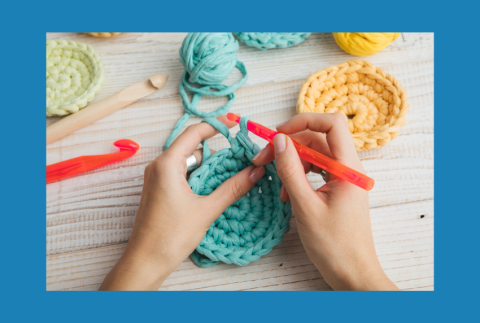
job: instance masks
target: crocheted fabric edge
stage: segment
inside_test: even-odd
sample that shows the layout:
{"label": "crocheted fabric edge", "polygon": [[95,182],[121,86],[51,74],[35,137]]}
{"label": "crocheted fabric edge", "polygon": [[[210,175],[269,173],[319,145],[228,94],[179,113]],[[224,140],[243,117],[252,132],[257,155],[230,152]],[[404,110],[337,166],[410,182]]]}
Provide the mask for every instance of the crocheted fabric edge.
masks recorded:
{"label": "crocheted fabric edge", "polygon": [[[85,92],[71,101],[63,102],[52,109],[47,106],[46,117],[59,116],[63,116],[77,112],[83,108],[94,99],[96,95],[100,92],[105,80],[105,73],[102,60],[98,54],[91,45],[85,43],[73,41],[69,41],[58,39],[47,40],[47,56],[48,58],[48,53],[55,49],[56,45],[52,45],[54,43],[58,45],[59,43],[65,46],[72,46],[77,47],[97,63],[97,67],[98,75],[94,75],[94,79]],[[71,110],[75,110],[75,106],[78,110],[74,112],[70,112]],[[54,47],[48,48],[49,44]]]}
{"label": "crocheted fabric edge", "polygon": [[[246,156],[250,162],[258,151],[260,151],[260,147],[251,140],[248,135],[248,131],[246,128],[246,122],[250,119],[246,117],[242,117],[240,124],[241,129],[237,134],[235,138],[228,138],[229,132],[226,137],[230,140],[237,140],[247,149],[246,145],[251,145],[253,153]],[[290,229],[290,225],[289,223],[292,216],[292,212],[290,202],[280,202],[284,204],[284,209],[288,211],[282,224],[281,232],[277,231],[275,235],[275,240],[272,247],[280,244],[283,239],[283,237]],[[195,251],[190,255],[192,260],[200,267],[205,268],[214,266],[221,261],[216,261],[209,258],[200,251],[198,246]],[[281,186],[281,182],[276,171],[275,161],[265,166],[266,168],[266,173],[264,177],[272,176],[277,178],[279,182],[278,189],[278,194],[277,198],[279,198],[279,191]],[[229,147],[218,151],[207,159],[213,158],[226,153],[233,148]],[[208,118],[201,121],[210,123],[209,120],[213,120],[215,122],[220,122],[217,120],[212,118]],[[271,252],[271,248],[263,252],[262,256]],[[240,266],[248,265],[250,261],[247,263],[234,263]],[[204,148],[208,149],[205,141]],[[225,131],[217,129],[222,133]]]}

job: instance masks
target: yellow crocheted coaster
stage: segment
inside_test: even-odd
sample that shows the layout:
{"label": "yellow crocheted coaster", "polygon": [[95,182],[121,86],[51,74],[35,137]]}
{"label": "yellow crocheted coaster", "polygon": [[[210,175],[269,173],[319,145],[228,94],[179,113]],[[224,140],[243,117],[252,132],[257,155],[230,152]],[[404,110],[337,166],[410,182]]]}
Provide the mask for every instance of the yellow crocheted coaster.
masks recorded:
{"label": "yellow crocheted coaster", "polygon": [[47,74],[46,78],[47,96],[46,113],[47,117],[52,116],[61,116],[76,112],[87,105],[91,101],[100,90],[105,78],[103,64],[99,56],[90,45],[83,43],[73,41],[61,40],[48,40],[46,45],[47,53]]}
{"label": "yellow crocheted coaster", "polygon": [[113,32],[110,33],[106,32],[108,33],[86,33],[92,36],[99,37],[113,37],[118,35],[122,33],[118,32],[115,33]]}
{"label": "yellow crocheted coaster", "polygon": [[369,62],[361,60],[353,60],[321,70],[311,75],[303,85],[298,96],[297,107],[297,113],[342,113],[346,119],[356,147],[357,151],[367,150],[383,146],[398,136],[399,131],[405,123],[405,117],[409,109],[407,92],[395,78]]}

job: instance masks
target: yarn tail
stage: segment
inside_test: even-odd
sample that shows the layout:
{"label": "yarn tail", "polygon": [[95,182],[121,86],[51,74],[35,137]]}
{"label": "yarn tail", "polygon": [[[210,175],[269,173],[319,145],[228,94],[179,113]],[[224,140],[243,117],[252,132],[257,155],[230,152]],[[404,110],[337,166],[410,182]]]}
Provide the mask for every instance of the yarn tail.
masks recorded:
{"label": "yarn tail", "polygon": [[178,135],[181,130],[185,125],[189,119],[190,118],[190,114],[189,113],[185,113],[179,121],[178,121],[169,137],[168,138],[165,145],[164,150],[166,150],[175,139]]}

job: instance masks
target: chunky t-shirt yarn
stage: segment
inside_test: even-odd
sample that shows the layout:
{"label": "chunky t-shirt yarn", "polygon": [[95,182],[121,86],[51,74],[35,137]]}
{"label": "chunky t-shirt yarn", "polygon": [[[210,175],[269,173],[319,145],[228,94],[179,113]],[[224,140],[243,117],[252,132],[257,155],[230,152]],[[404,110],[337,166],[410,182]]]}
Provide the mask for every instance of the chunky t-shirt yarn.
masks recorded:
{"label": "chunky t-shirt yarn", "polygon": [[296,108],[298,113],[340,113],[344,115],[353,138],[357,151],[367,150],[382,147],[398,136],[400,129],[404,126],[409,108],[408,96],[407,92],[396,78],[369,62],[362,60],[352,60],[344,63],[328,67],[312,74],[302,86],[298,96]]}
{"label": "chunky t-shirt yarn", "polygon": [[285,48],[298,45],[307,39],[312,33],[272,33],[250,32],[238,32],[234,33],[240,40],[249,46],[255,47],[262,50],[278,48]]}
{"label": "chunky t-shirt yarn", "polygon": [[[165,145],[165,149],[169,147],[187,122],[191,115],[195,115],[203,118],[210,117],[216,117],[226,113],[232,105],[235,97],[234,92],[246,82],[248,78],[246,69],[243,63],[237,60],[238,41],[233,37],[232,33],[189,33],[184,40],[179,52],[180,56],[180,61],[185,69],[179,88],[180,94],[185,112],[184,116],[178,121],[174,128]],[[229,100],[228,103],[216,110],[209,112],[199,111],[197,107],[202,95],[219,96],[228,96]],[[221,84],[231,73],[236,66],[245,76],[236,84],[231,86]],[[194,93],[191,101],[190,101],[185,90],[186,88]],[[207,85],[199,88],[192,86],[189,82],[203,85]]]}
{"label": "chunky t-shirt yarn", "polygon": [[88,34],[95,37],[104,37],[102,38],[114,37],[121,34],[121,32],[89,32],[91,33],[86,33]]}
{"label": "chunky t-shirt yarn", "polygon": [[[273,247],[281,243],[285,234],[289,231],[290,227],[289,223],[292,213],[290,202],[285,203],[280,200],[281,181],[277,173],[275,163],[266,164],[266,173],[249,192],[238,201],[226,209],[211,226],[203,239],[191,256],[192,260],[200,267],[211,267],[221,262],[243,266],[257,260],[271,251]],[[202,121],[210,124],[226,137],[231,144],[231,148],[222,149],[211,156],[207,144],[203,141],[204,153],[202,165],[192,173],[188,182],[193,192],[199,195],[207,195],[211,193],[226,180],[251,164],[252,159],[261,149],[249,138],[246,124],[249,118],[243,117],[240,122],[240,130],[234,139],[231,135],[228,128],[221,122],[214,118],[207,118]]]}
{"label": "chunky t-shirt yarn", "polygon": [[397,39],[400,33],[333,33],[335,39],[340,48],[341,48],[346,52],[352,55],[361,56],[365,56],[372,55],[381,51],[387,47],[391,43],[396,39]]}
{"label": "chunky t-shirt yarn", "polygon": [[46,44],[46,112],[47,117],[54,116],[62,116],[76,112],[87,105],[100,91],[105,79],[103,64],[100,57],[90,45],[79,42],[58,39],[56,40],[48,40]]}

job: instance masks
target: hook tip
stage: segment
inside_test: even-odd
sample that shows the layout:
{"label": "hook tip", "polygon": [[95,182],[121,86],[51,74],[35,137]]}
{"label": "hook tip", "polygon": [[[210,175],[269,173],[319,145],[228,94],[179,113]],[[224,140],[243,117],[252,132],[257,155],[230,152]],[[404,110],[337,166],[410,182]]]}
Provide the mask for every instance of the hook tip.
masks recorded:
{"label": "hook tip", "polygon": [[137,143],[131,140],[127,139],[122,139],[113,143],[116,147],[120,148],[121,151],[130,151],[137,152],[140,147]]}

